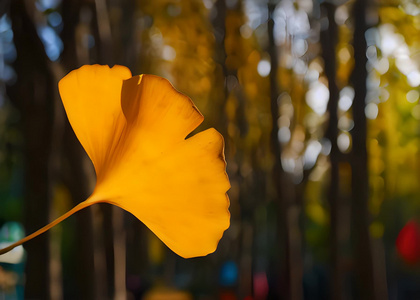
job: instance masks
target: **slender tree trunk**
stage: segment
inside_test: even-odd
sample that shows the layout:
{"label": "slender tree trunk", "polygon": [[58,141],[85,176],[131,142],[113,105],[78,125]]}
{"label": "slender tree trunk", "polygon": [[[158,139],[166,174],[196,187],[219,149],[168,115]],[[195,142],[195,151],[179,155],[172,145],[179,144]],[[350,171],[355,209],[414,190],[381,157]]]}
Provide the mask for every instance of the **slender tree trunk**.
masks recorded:
{"label": "slender tree trunk", "polygon": [[[217,108],[213,109],[218,113],[215,117],[215,123],[218,127],[216,128],[225,138],[228,145],[227,122],[228,122],[225,112],[225,106],[228,95],[228,91],[226,81],[227,81],[228,71],[225,63],[226,59],[225,43],[226,33],[226,20],[227,10],[225,0],[217,0],[215,4],[216,13],[216,17],[212,23],[214,31],[215,39],[215,52],[214,59],[218,66],[219,70],[217,70],[220,75],[220,72],[222,76],[216,76],[216,86],[223,89],[223,97],[217,100]],[[230,152],[226,149],[227,154]]]}
{"label": "slender tree trunk", "polygon": [[[77,290],[77,295],[81,296],[85,299],[95,299],[95,289],[96,281],[101,278],[95,278],[94,251],[94,241],[92,212],[92,208],[87,208],[77,213],[76,217],[76,228],[75,243],[71,247],[74,258],[69,257],[70,260],[74,260],[72,264],[76,287],[66,287]],[[86,170],[86,155],[79,142],[75,136],[68,123],[66,123],[66,130],[64,133],[64,141],[65,145],[64,154],[67,162],[70,179],[67,185],[73,200],[73,204],[77,204],[89,197],[91,190],[91,179]]]}
{"label": "slender tree trunk", "polygon": [[[225,147],[227,160],[235,160],[238,166],[243,164],[242,155],[237,153],[234,139],[239,137],[230,135],[228,129],[229,122],[236,124],[239,131],[239,136],[241,138],[245,136],[248,128],[245,113],[245,94],[241,86],[238,81],[238,70],[235,68],[229,68],[226,64],[227,55],[225,42],[228,35],[232,35],[232,31],[235,31],[235,38],[240,42],[239,28],[226,28],[226,23],[230,17],[241,17],[243,13],[243,0],[237,1],[235,5],[228,8],[225,0],[217,0],[214,7],[217,16],[212,20],[215,38],[215,52],[214,59],[217,64],[217,72],[222,76],[216,76],[217,95],[215,95],[215,109],[213,110],[216,114],[214,123],[217,128],[225,138]],[[252,224],[247,220],[253,220],[253,216],[255,211],[255,201],[249,201],[249,192],[243,184],[243,178],[239,167],[237,171],[229,174],[231,182],[238,185],[240,189],[237,199],[231,199],[233,203],[240,203],[242,225],[240,227],[240,233],[237,240],[233,241],[237,246],[230,254],[230,258],[235,260],[239,266],[239,271],[242,275],[236,288],[237,296],[242,299],[252,294],[253,280],[252,266],[253,266],[252,254],[253,248],[253,238],[254,232]],[[229,97],[233,96],[237,102],[237,108],[235,116],[235,120],[229,120],[226,112],[226,104]],[[232,215],[232,219],[234,219],[238,208],[231,207]],[[240,44],[235,47],[240,48]]]}
{"label": "slender tree trunk", "polygon": [[369,227],[370,217],[368,211],[369,190],[368,173],[368,161],[366,144],[367,134],[367,125],[365,113],[365,101],[367,90],[366,82],[367,78],[366,62],[367,64],[365,33],[367,29],[366,20],[366,1],[362,0],[356,0],[353,9],[353,15],[355,20],[355,24],[353,41],[355,65],[352,77],[355,93],[353,105],[353,113],[354,127],[352,131],[353,146],[352,151],[352,223],[354,248],[356,288],[356,297],[359,299],[376,299],[375,290],[372,251],[372,244],[369,232]]}
{"label": "slender tree trunk", "polygon": [[140,40],[138,36],[142,29],[137,23],[137,17],[138,9],[136,4],[137,0],[110,0],[110,11],[120,10],[121,16],[119,19],[115,19],[111,26],[113,37],[113,45],[114,55],[116,59],[116,63],[128,67],[133,73],[133,75],[141,74],[138,65],[138,57],[139,49],[141,49]]}
{"label": "slender tree trunk", "polygon": [[[108,286],[114,299],[126,299],[126,235],[124,225],[124,211],[116,206],[102,206],[104,214],[105,245],[108,269]],[[97,33],[97,41],[99,57],[99,62],[106,65],[113,66],[116,60],[114,54],[113,41],[111,29],[111,24],[106,0],[95,0],[95,17]]]}
{"label": "slender tree trunk", "polygon": [[280,261],[280,268],[279,272],[280,278],[284,277],[279,285],[279,293],[286,299],[290,298],[290,287],[289,280],[290,266],[289,262],[290,260],[289,231],[287,226],[286,217],[287,201],[284,196],[284,192],[282,188],[284,173],[281,163],[281,146],[278,139],[278,130],[279,106],[277,100],[279,94],[277,84],[278,55],[274,40],[274,21],[272,18],[272,14],[274,10],[275,6],[269,6],[268,37],[269,35],[269,53],[271,61],[270,82],[270,100],[271,106],[272,128],[270,139],[271,150],[274,158],[273,179],[276,189],[277,195],[278,215],[277,213],[278,237],[278,245],[279,249],[283,249]]}
{"label": "slender tree trunk", "polygon": [[336,8],[334,4],[328,2],[324,2],[321,7],[322,11],[322,17],[328,19],[328,25],[321,33],[322,56],[325,62],[325,71],[328,81],[330,95],[328,105],[329,121],[325,136],[330,140],[332,146],[330,154],[330,184],[328,194],[328,199],[330,207],[330,253],[331,275],[331,299],[337,300],[342,299],[343,287],[343,277],[340,256],[340,240],[339,236],[340,230],[340,226],[341,198],[339,190],[339,166],[340,152],[337,145],[338,127],[338,118],[337,114],[339,93],[336,81],[336,54],[335,50],[337,41],[337,25],[334,18]]}
{"label": "slender tree trunk", "polygon": [[[9,95],[14,104],[18,107],[21,113],[23,126],[25,167],[25,209],[24,214],[26,232],[31,233],[47,224],[49,220],[49,213],[51,194],[50,161],[54,94],[54,83],[52,74],[49,67],[49,62],[30,16],[27,11],[23,0],[11,0],[10,14],[17,56],[14,66],[18,79],[17,84],[9,89]],[[49,235],[45,234],[25,245],[28,255],[26,269],[26,283],[25,298],[36,299],[49,299],[49,265],[50,261],[49,248]]]}
{"label": "slender tree trunk", "polygon": [[[95,294],[94,252],[93,241],[93,229],[91,208],[88,208],[83,211],[79,212],[76,217],[76,246],[72,249],[77,259],[72,266],[77,266],[74,275],[76,279],[75,288],[78,295],[83,295],[87,298],[93,299]],[[91,178],[86,174],[84,166],[87,159],[83,149],[74,134],[69,123],[66,121],[63,140],[65,144],[63,156],[67,162],[69,179],[67,184],[74,204],[78,204],[89,196]],[[81,1],[63,1],[63,18],[64,28],[62,33],[62,37],[64,45],[64,51],[62,55],[63,63],[66,73],[78,67],[80,64],[77,53],[76,29],[79,23],[79,17],[81,5]]]}
{"label": "slender tree trunk", "polygon": [[[103,278],[106,273],[103,269],[104,261],[97,263],[102,256],[94,250],[103,245],[98,245],[98,238],[94,238],[93,208],[89,207],[80,212],[76,216],[76,242],[72,251],[75,255],[76,260],[73,264],[74,268],[73,272],[76,279],[76,289],[78,295],[82,295],[86,299],[99,299],[105,297],[106,293],[104,293],[105,287]],[[91,192],[93,180],[93,170],[87,170],[88,158],[85,152],[76,137],[68,121],[66,121],[63,139],[65,146],[63,150],[63,155],[68,167],[68,187],[74,203],[77,204],[87,199]],[[62,55],[62,64],[66,73],[79,67],[83,64],[88,62],[88,57],[85,55],[81,55],[79,37],[78,32],[81,26],[79,18],[83,2],[82,0],[64,0],[62,4],[62,11],[64,27],[61,36],[64,45],[64,49]]]}
{"label": "slender tree trunk", "polygon": [[277,190],[278,212],[278,231],[279,236],[278,240],[280,249],[284,249],[284,254],[280,262],[281,266],[280,275],[282,279],[279,285],[279,293],[286,299],[302,299],[302,285],[303,267],[301,255],[301,245],[299,225],[299,217],[300,211],[295,200],[294,186],[289,175],[283,169],[281,163],[281,158],[282,148],[278,138],[278,129],[279,107],[278,98],[279,94],[278,87],[278,79],[277,74],[279,65],[277,49],[274,38],[274,20],[273,15],[276,4],[268,3],[268,10],[269,14],[268,29],[269,46],[268,50],[271,60],[271,70],[269,75],[270,85],[270,95],[272,123],[271,139],[271,148],[274,158],[273,179]]}
{"label": "slender tree trunk", "polygon": [[[125,214],[120,208],[113,208],[114,235],[115,255],[119,257],[115,262],[115,294],[114,299],[122,299],[126,298],[126,274],[131,277],[128,281],[127,289],[133,288],[129,285],[138,280],[139,274],[149,273],[150,268],[147,253],[148,242],[147,235],[149,229],[135,217],[129,214]],[[113,55],[116,63],[128,67],[134,75],[143,73],[141,70],[141,62],[138,61],[139,43],[141,42],[138,37],[139,33],[142,29],[136,23],[136,17],[138,8],[135,0],[112,0],[108,2],[109,6],[108,11],[119,11],[121,15],[120,19],[115,19],[111,24],[112,44]],[[103,43],[100,47],[106,47]],[[125,245],[123,248],[119,245]]]}
{"label": "slender tree trunk", "polygon": [[[213,106],[214,106],[213,115],[210,115],[208,119],[212,122],[217,130],[221,133],[225,140],[225,152],[227,161],[235,159],[234,151],[232,147],[233,143],[233,139],[228,133],[227,129],[229,121],[225,113],[226,104],[229,94],[227,82],[228,78],[228,72],[231,72],[235,70],[228,70],[226,64],[227,52],[226,54],[225,43],[227,34],[226,29],[226,20],[228,15],[228,11],[225,0],[217,0],[214,4],[212,13],[216,16],[212,20],[212,25],[215,38],[214,53],[213,58],[216,64],[214,80],[214,84],[217,88],[213,89],[212,99],[214,99]],[[228,259],[233,259],[238,265],[239,271],[241,274],[247,272],[243,270],[243,264],[239,264],[244,248],[237,246],[230,251]],[[239,236],[232,242],[236,245],[242,245],[242,236],[244,229],[241,225]],[[243,281],[243,277],[247,277],[249,274],[244,274],[236,286],[237,292],[237,296],[245,291],[240,291]],[[239,177],[238,173],[233,174],[229,174],[231,182],[238,181]],[[235,199],[229,199],[234,202],[239,202],[240,195]],[[232,220],[235,216],[235,213],[232,214]],[[218,264],[222,264],[219,260]],[[213,276],[217,276],[215,272]]]}

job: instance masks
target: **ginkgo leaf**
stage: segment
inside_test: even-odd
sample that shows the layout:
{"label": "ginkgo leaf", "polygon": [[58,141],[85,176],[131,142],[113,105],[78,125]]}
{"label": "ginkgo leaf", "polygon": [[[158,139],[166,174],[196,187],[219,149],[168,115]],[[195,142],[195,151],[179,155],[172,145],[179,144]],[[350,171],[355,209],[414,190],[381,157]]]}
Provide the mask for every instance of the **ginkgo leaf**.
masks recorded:
{"label": "ginkgo leaf", "polygon": [[77,137],[83,146],[93,163],[97,173],[100,173],[100,166],[104,165],[108,153],[112,152],[118,140],[114,137],[119,137],[126,122],[121,112],[121,91],[123,80],[131,78],[131,73],[128,68],[121,66],[114,66],[112,69],[107,66],[94,65],[94,66],[84,65],[80,69],[71,72],[59,82],[59,88],[63,103],[69,120]]}
{"label": "ginkgo leaf", "polygon": [[203,121],[203,117],[190,99],[176,90],[166,79],[151,75],[143,75],[132,77],[127,68],[120,66],[110,67],[96,65],[83,67],[70,73],[59,82],[60,94],[70,122],[77,136],[94,164],[97,177],[96,187],[91,197],[49,225],[25,239],[25,241],[43,232],[78,210],[95,203],[104,202],[110,203],[129,211],[147,226],[171,249],[179,255],[186,258],[206,255],[215,251],[224,231],[229,227],[230,220],[228,192],[230,185],[225,169],[224,146],[223,137],[214,129],[205,130],[187,139],[185,138]]}

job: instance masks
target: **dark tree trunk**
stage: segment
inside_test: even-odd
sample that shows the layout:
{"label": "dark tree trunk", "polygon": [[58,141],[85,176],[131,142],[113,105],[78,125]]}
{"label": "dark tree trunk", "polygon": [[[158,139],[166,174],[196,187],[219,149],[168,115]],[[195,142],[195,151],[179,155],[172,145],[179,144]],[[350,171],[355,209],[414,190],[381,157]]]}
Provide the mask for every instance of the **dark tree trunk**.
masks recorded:
{"label": "dark tree trunk", "polygon": [[[229,14],[233,11],[227,8],[225,0],[217,0],[214,5],[213,12],[215,16],[212,20],[213,31],[215,37],[214,56],[214,60],[216,64],[216,73],[214,85],[218,88],[214,89],[212,97],[214,107],[213,114],[209,119],[212,124],[223,136],[225,140],[225,151],[227,161],[237,159],[237,155],[233,154],[235,153],[233,137],[229,135],[227,130],[229,121],[225,112],[227,101],[229,94],[234,91],[228,89],[228,78],[230,74],[235,80],[237,69],[228,69],[226,63],[227,55],[225,45],[227,34],[226,22]],[[240,228],[240,233],[236,239],[231,241],[233,247],[228,257],[238,263],[239,271],[243,275],[236,286],[237,296],[244,297],[249,294],[248,288],[253,284],[247,280],[251,275],[248,268],[249,264],[239,264],[242,254],[248,250],[247,247],[243,247],[243,235],[246,227],[242,224]],[[241,181],[241,177],[238,171],[233,174],[229,174],[231,182],[236,182]],[[232,224],[237,214],[235,211],[237,207],[231,207],[232,217]],[[242,191],[240,191],[236,199],[229,199],[235,203],[240,202]],[[240,8],[242,1],[237,1],[236,6]],[[217,264],[222,264],[219,260]],[[217,276],[215,272],[213,276]],[[247,284],[245,288],[244,283]]]}
{"label": "dark tree trunk", "polygon": [[[147,235],[148,228],[136,218],[130,214],[125,213],[122,209],[114,207],[112,209],[113,227],[113,240],[107,242],[113,242],[114,248],[114,267],[115,272],[114,279],[115,290],[114,299],[126,299],[126,273],[129,277],[127,280],[127,289],[134,293],[133,285],[139,278],[140,274],[145,274],[150,273],[150,263],[147,257],[148,240]],[[111,27],[111,42],[101,43],[101,48],[112,47],[112,53],[103,53],[102,61],[110,64],[114,62],[128,67],[134,75],[143,73],[141,69],[142,62],[138,60],[139,45],[140,41],[137,36],[142,28],[139,28],[136,17],[138,8],[135,0],[112,0],[108,2],[109,6],[108,11],[119,11],[121,15],[120,19],[112,18],[113,22],[109,19]]]}
{"label": "dark tree trunk", "polygon": [[[9,89],[10,98],[20,111],[23,125],[25,168],[25,209],[24,214],[26,233],[31,233],[47,224],[49,220],[49,213],[51,194],[50,161],[53,114],[53,107],[55,91],[54,84],[54,78],[49,67],[49,61],[45,53],[44,48],[37,34],[36,29],[27,11],[23,0],[11,0],[10,14],[17,56],[14,66],[18,79],[17,84]],[[49,248],[49,235],[46,233],[27,243],[25,247],[28,254],[26,269],[26,283],[25,298],[36,299],[49,299],[49,265],[50,261]]]}
{"label": "dark tree trunk", "polygon": [[[216,16],[212,22],[215,38],[215,52],[214,59],[217,64],[218,71],[216,70],[221,76],[216,76],[216,86],[223,89],[223,97],[216,97],[217,104],[216,102],[217,108],[213,111],[217,111],[218,113],[214,118],[214,123],[216,124],[216,128],[225,138],[228,145],[227,125],[228,121],[224,112],[225,110],[225,106],[228,95],[228,91],[226,81],[227,81],[228,71],[225,63],[226,59],[225,43],[226,33],[226,17],[227,11],[226,4],[224,0],[217,0],[215,4]],[[230,151],[227,149],[227,154]]]}
{"label": "dark tree trunk", "polygon": [[116,63],[128,67],[133,73],[133,75],[137,75],[139,70],[138,61],[139,44],[141,42],[136,36],[139,30],[139,27],[136,23],[137,20],[136,15],[137,13],[136,0],[110,0],[110,11],[118,9],[121,11],[121,19],[116,19],[111,25],[113,37],[113,45],[114,55],[116,59]]}
{"label": "dark tree trunk", "polygon": [[[71,246],[71,250],[72,256],[67,259],[74,262],[68,265],[73,268],[73,277],[76,281],[74,286],[66,286],[67,289],[77,290],[77,297],[83,297],[83,299],[95,299],[95,287],[97,282],[101,277],[96,277],[94,262],[94,240],[92,214],[92,210],[90,207],[81,211],[76,214],[75,242]],[[64,136],[64,144],[65,146],[64,153],[68,168],[68,174],[70,178],[67,185],[73,200],[73,204],[75,205],[83,201],[89,197],[91,191],[90,187],[91,180],[86,172],[86,155],[75,135],[66,121]]]}
{"label": "dark tree trunk", "polygon": [[[109,205],[102,205],[101,208],[104,218],[103,226],[104,232],[105,252],[107,264],[107,284],[109,294],[116,299],[122,299],[126,298],[126,235],[124,221],[125,211],[117,207]],[[111,30],[111,22],[108,13],[108,4],[106,0],[95,0],[94,20],[95,22],[95,37],[98,53],[98,63],[108,65],[111,67],[119,60],[115,57],[114,42]]]}
{"label": "dark tree trunk", "polygon": [[337,25],[334,18],[336,8],[334,4],[324,2],[321,7],[322,11],[322,17],[328,20],[326,28],[322,28],[321,35],[322,54],[325,64],[324,70],[328,80],[329,91],[330,95],[327,109],[329,117],[328,125],[325,136],[329,139],[332,145],[330,155],[330,182],[328,194],[328,198],[330,209],[330,253],[331,275],[331,299],[342,300],[343,284],[343,276],[341,268],[339,236],[341,204],[341,199],[339,189],[339,166],[340,152],[337,145],[338,127],[338,118],[337,113],[339,92],[336,82],[336,64],[335,51],[337,40]]}
{"label": "dark tree trunk", "polygon": [[279,106],[278,97],[279,95],[277,74],[279,65],[278,54],[274,38],[274,21],[273,14],[276,5],[268,3],[269,18],[268,25],[268,32],[269,44],[268,51],[271,61],[271,70],[269,75],[270,85],[270,100],[271,106],[272,128],[270,139],[271,149],[274,159],[273,178],[277,193],[277,198],[278,212],[277,216],[278,228],[278,245],[279,249],[284,249],[284,256],[282,254],[279,268],[280,282],[278,286],[278,293],[285,299],[302,299],[302,278],[303,274],[302,269],[300,232],[299,227],[299,209],[295,197],[294,185],[289,174],[284,171],[281,164],[281,158],[282,148],[278,138],[278,130]]}
{"label": "dark tree trunk", "polygon": [[[75,289],[78,296],[82,295],[86,299],[104,298],[103,271],[99,265],[99,270],[95,270],[95,259],[94,232],[92,214],[92,208],[88,207],[76,215],[76,227],[75,242],[71,251],[74,255],[75,261],[68,265],[75,269],[71,270],[76,281],[74,287],[66,287],[66,289]],[[64,125],[63,135],[64,146],[63,151],[63,158],[67,167],[68,176],[67,185],[75,205],[87,199],[91,193],[92,181],[92,171],[88,173],[86,169],[88,157],[76,137],[67,119]],[[81,45],[76,36],[78,26],[80,26],[79,19],[83,2],[79,0],[74,1],[64,0],[62,4],[62,11],[64,27],[61,36],[64,45],[64,49],[62,55],[62,64],[66,73],[81,66],[83,63],[87,63],[86,58],[78,56],[78,48]],[[68,259],[72,260],[71,256]]]}
{"label": "dark tree trunk", "polygon": [[354,24],[355,24],[353,41],[355,65],[352,77],[355,93],[353,105],[353,113],[354,127],[352,131],[353,146],[352,151],[352,222],[355,265],[356,297],[359,299],[376,299],[375,290],[371,240],[369,232],[369,227],[370,217],[368,211],[369,188],[368,173],[368,161],[366,144],[367,134],[367,125],[365,113],[365,101],[367,90],[366,82],[367,78],[366,62],[367,64],[365,33],[367,29],[366,20],[366,1],[362,0],[356,0],[353,8]]}

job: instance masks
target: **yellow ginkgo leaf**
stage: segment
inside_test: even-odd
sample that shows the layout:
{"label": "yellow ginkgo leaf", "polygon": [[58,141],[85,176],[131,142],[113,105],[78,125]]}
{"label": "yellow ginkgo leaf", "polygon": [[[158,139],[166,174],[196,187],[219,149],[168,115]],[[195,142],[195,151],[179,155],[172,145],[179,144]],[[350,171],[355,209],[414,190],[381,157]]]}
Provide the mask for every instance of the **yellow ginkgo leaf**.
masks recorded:
{"label": "yellow ginkgo leaf", "polygon": [[166,79],[150,75],[144,75],[132,77],[128,69],[121,66],[110,67],[96,65],[83,67],[70,73],[59,82],[60,94],[70,122],[77,136],[94,164],[97,176],[97,184],[91,197],[51,224],[30,236],[26,240],[43,232],[78,210],[95,203],[104,202],[110,203],[129,211],[153,231],[168,247],[181,256],[186,258],[206,255],[215,251],[224,231],[229,227],[229,200],[226,193],[230,186],[226,171],[223,137],[214,129],[209,129],[186,139],[188,135],[203,121],[203,117],[188,97],[176,91]]}
{"label": "yellow ginkgo leaf", "polygon": [[115,66],[112,68],[97,65],[93,66],[85,65],[79,69],[71,72],[59,82],[59,88],[63,103],[69,120],[79,140],[88,154],[94,165],[97,173],[101,173],[101,166],[106,165],[107,155],[112,153],[118,142],[118,140],[126,123],[124,116],[121,112],[121,92],[123,80],[131,78],[131,73],[128,68],[121,66]]}

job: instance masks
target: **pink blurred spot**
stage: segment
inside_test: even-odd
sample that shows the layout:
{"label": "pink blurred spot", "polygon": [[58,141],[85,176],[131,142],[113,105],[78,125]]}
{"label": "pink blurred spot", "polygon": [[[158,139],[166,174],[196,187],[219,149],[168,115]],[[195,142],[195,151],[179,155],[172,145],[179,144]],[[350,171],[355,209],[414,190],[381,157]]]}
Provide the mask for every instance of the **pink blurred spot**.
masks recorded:
{"label": "pink blurred spot", "polygon": [[266,299],[268,295],[269,289],[269,287],[267,277],[265,272],[262,272],[254,274],[254,280],[253,284],[254,286],[254,293],[255,299]]}

